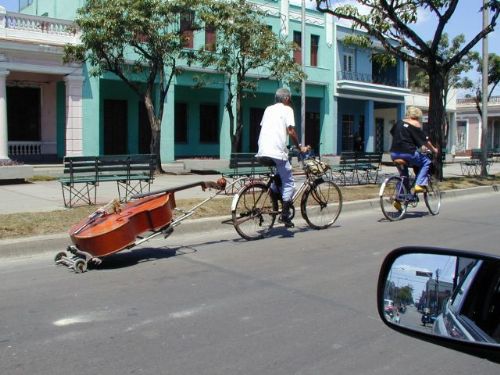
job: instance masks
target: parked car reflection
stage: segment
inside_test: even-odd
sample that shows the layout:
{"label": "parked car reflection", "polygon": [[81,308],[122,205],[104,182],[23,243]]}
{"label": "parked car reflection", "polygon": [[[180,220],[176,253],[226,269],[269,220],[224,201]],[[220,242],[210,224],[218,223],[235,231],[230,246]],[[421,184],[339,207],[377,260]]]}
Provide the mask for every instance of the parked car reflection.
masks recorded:
{"label": "parked car reflection", "polygon": [[499,265],[495,262],[478,260],[474,265],[459,286],[454,290],[453,295],[445,304],[443,312],[437,317],[433,327],[434,333],[471,341],[477,341],[495,343],[500,343],[500,272]]}

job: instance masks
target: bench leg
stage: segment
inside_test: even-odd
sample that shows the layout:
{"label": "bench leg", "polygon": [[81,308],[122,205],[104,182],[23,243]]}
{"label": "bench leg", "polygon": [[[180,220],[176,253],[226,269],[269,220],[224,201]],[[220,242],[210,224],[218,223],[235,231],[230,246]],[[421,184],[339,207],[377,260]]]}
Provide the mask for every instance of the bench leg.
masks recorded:
{"label": "bench leg", "polygon": [[136,194],[140,194],[144,193],[147,187],[147,192],[151,191],[150,190],[150,181],[141,180],[135,181],[121,180],[123,181],[117,181],[117,188],[120,202],[127,202],[132,196]]}
{"label": "bench leg", "polygon": [[[66,185],[61,183],[62,187],[63,199],[65,207],[72,208],[77,203],[81,201],[87,203],[85,204],[91,205],[96,203],[96,184],[92,183],[85,183],[80,187],[76,187],[78,186],[73,184]],[[93,192],[93,199],[90,197]],[[67,199],[66,195],[70,195]]]}

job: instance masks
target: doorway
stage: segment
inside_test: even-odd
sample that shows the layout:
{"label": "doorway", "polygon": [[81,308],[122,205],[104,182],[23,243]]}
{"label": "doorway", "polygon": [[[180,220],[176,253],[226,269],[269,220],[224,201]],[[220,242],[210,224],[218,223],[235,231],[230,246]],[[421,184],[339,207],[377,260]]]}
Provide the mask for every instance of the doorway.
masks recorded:
{"label": "doorway", "polygon": [[127,118],[127,100],[112,100],[108,99],[104,101],[104,155],[126,154],[127,152],[128,127]]}

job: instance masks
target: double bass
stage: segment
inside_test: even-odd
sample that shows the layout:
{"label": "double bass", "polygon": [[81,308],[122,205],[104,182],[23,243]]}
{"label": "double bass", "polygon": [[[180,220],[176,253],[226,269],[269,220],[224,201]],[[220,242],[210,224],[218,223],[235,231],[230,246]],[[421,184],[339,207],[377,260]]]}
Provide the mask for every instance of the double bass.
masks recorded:
{"label": "double bass", "polygon": [[72,252],[83,256],[89,260],[108,255],[136,245],[136,238],[143,233],[148,232],[159,233],[169,228],[173,218],[172,211],[176,208],[174,192],[197,186],[201,186],[203,190],[209,188],[224,189],[225,184],[220,179],[217,183],[211,182],[198,182],[173,188],[136,195],[129,203],[121,204],[118,200],[114,200],[96,211],[87,218],[72,226],[68,232],[75,248]]}

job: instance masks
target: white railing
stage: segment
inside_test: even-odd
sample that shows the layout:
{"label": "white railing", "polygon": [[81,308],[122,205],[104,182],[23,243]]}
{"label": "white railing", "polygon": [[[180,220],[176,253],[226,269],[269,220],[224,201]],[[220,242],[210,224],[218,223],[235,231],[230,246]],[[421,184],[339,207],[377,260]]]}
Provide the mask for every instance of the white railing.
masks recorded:
{"label": "white railing", "polygon": [[76,34],[73,28],[74,24],[72,21],[37,16],[33,16],[19,13],[10,12],[6,12],[3,21],[3,27],[7,29],[11,29],[41,32],[51,34],[70,36],[74,36]]}
{"label": "white railing", "polygon": [[17,141],[15,142],[8,142],[8,151],[9,155],[15,156],[36,155],[42,155],[42,142],[32,141],[34,142],[25,142]]}
{"label": "white railing", "polygon": [[39,16],[35,16],[12,12],[6,12],[0,6],[0,36],[9,39],[21,39],[29,41],[34,40],[38,41],[42,40],[47,44],[63,45],[67,43],[77,43],[80,35],[75,26],[74,22],[67,20]]}
{"label": "white railing", "polygon": [[[458,104],[467,105],[465,104],[471,105],[475,105],[476,103],[475,98],[459,98],[461,99],[457,99],[457,104]],[[488,104],[500,104],[500,96],[493,96],[489,99]]]}

